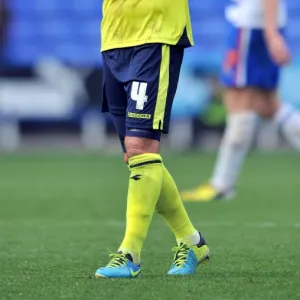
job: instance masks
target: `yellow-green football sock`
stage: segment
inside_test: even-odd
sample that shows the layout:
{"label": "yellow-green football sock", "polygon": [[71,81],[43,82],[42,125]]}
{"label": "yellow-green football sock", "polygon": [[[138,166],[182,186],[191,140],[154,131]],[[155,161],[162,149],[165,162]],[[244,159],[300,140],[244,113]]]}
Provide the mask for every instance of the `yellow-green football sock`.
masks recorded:
{"label": "yellow-green football sock", "polygon": [[162,175],[163,173],[162,186],[161,192],[156,208],[156,210],[163,218],[174,234],[178,243],[184,242],[190,245],[197,245],[200,241],[200,236],[198,232],[192,224],[180,197],[177,187],[172,177],[168,171],[165,166],[163,166]]}
{"label": "yellow-green football sock", "polygon": [[161,190],[162,184],[162,157],[158,154],[147,153],[129,158],[129,168],[131,172],[129,182],[127,203],[126,226],[126,230],[124,239],[119,249],[124,253],[129,253],[133,258],[134,263],[138,264],[140,259],[140,253],[150,225]]}

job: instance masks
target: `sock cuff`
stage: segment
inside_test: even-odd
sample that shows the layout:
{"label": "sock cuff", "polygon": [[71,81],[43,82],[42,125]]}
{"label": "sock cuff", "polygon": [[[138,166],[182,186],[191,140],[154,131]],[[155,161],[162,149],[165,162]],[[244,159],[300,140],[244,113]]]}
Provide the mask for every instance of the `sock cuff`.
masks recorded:
{"label": "sock cuff", "polygon": [[162,164],[162,156],[161,158],[160,154],[152,153],[145,153],[143,154],[137,155],[129,158],[128,162],[129,164],[129,169],[136,168],[149,164]]}

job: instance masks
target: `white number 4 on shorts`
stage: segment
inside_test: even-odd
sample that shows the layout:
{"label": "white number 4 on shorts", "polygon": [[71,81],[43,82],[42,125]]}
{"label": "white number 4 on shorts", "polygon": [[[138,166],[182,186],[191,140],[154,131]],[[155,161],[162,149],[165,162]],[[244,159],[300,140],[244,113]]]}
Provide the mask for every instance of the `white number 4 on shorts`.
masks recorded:
{"label": "white number 4 on shorts", "polygon": [[148,99],[148,96],[146,95],[147,87],[147,83],[143,82],[138,82],[134,81],[133,83],[132,81],[131,94],[131,99],[134,101],[136,101],[136,109],[139,110],[143,110],[144,108],[144,106]]}

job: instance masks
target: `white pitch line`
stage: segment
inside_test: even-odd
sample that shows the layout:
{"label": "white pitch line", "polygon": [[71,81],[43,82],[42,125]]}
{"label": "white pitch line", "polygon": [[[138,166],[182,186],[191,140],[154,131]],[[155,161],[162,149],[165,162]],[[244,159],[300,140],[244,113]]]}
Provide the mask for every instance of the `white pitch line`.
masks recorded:
{"label": "white pitch line", "polygon": [[245,223],[244,226],[247,227],[252,227],[265,228],[269,228],[284,227],[281,225],[277,224],[273,222],[260,222],[262,223],[258,222],[259,223],[253,222],[249,222],[251,223]]}

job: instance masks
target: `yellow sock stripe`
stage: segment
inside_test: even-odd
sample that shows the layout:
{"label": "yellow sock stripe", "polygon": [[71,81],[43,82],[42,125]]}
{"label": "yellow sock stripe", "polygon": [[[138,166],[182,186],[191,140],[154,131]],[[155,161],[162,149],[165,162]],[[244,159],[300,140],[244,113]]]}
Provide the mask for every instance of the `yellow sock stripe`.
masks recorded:
{"label": "yellow sock stripe", "polygon": [[153,129],[157,130],[161,130],[163,127],[164,117],[167,98],[168,92],[169,82],[169,78],[170,56],[170,47],[167,45],[162,45],[162,56],[160,70],[160,74],[158,92],[156,104],[153,121]]}

